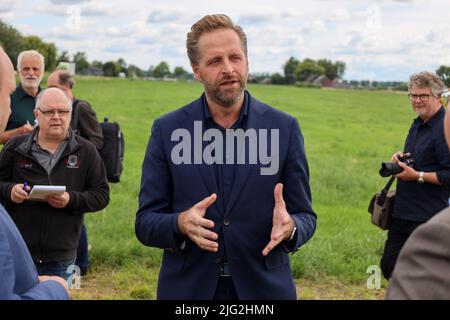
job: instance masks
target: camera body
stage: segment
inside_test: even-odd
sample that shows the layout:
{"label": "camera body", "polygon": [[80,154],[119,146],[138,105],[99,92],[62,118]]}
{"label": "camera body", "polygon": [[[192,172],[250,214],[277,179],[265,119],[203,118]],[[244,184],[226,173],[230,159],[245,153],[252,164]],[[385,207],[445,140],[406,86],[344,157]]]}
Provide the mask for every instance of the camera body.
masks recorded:
{"label": "camera body", "polygon": [[[397,174],[402,172],[403,170],[397,163],[393,162],[384,162],[381,164],[381,168],[379,172],[379,173],[381,177],[386,177]],[[408,166],[414,168],[415,168],[415,162],[411,154],[404,154],[404,156],[402,157],[398,157],[400,161],[404,163]]]}

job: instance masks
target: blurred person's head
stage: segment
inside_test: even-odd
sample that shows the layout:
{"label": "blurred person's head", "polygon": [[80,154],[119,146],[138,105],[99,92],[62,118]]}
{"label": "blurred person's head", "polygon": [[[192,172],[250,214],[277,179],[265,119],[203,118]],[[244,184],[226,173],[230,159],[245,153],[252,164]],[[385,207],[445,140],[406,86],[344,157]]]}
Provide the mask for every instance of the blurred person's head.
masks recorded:
{"label": "blurred person's head", "polygon": [[17,69],[19,73],[20,78],[22,87],[26,90],[36,92],[39,86],[43,76],[45,67],[44,58],[40,53],[35,50],[27,50],[20,53],[17,60]]}
{"label": "blurred person's head", "polygon": [[57,70],[52,73],[49,76],[47,80],[47,87],[50,88],[58,88],[64,92],[69,99],[73,99],[73,95],[72,90],[75,83],[75,81],[70,73],[64,70]]}

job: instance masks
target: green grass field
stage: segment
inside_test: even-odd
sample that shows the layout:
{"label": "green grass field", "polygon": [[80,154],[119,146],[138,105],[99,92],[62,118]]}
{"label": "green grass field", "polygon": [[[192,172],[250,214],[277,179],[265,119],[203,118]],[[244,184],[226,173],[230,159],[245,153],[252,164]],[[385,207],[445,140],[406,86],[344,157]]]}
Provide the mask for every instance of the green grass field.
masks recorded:
{"label": "green grass field", "polygon": [[[371,195],[387,182],[378,175],[379,163],[389,160],[393,152],[402,148],[407,131],[415,115],[410,108],[406,95],[400,93],[309,89],[281,86],[249,85],[248,89],[253,96],[298,118],[303,132],[310,169],[313,206],[318,215],[317,230],[312,239],[291,258],[294,276],[298,279],[299,298],[368,299],[383,297],[383,290],[370,290],[366,288],[367,268],[371,265],[378,265],[386,234],[371,224],[367,208]],[[96,298],[111,299],[154,299],[158,272],[162,251],[158,249],[145,247],[138,242],[134,233],[134,225],[140,181],[142,161],[154,119],[191,101],[201,95],[202,87],[196,83],[181,83],[103,79],[78,79],[75,91],[76,96],[91,102],[100,120],[106,117],[121,124],[126,141],[125,163],[122,181],[118,184],[111,184],[111,201],[108,207],[100,213],[86,214],[86,220],[91,246],[91,274],[82,279],[82,290],[74,290],[74,299]]]}

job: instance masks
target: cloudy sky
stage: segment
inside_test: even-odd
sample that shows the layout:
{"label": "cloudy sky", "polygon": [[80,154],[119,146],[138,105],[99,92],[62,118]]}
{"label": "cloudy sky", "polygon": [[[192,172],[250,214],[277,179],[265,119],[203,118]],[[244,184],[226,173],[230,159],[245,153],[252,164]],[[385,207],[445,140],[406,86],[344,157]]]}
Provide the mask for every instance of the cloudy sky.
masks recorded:
{"label": "cloudy sky", "polygon": [[248,38],[250,72],[281,72],[283,63],[291,56],[301,59],[307,58],[323,58],[346,61],[347,68],[344,78],[349,79],[388,80],[406,80],[409,74],[423,70],[434,70],[441,64],[450,65],[450,23],[449,4],[447,0],[371,0],[361,1],[339,0],[229,0],[225,1],[203,0],[169,0],[163,1],[137,0],[0,0],[0,19],[12,25],[25,35],[35,34],[50,42],[54,42],[60,51],[67,49],[71,55],[77,51],[86,51],[89,60],[115,60],[120,57],[144,69],[163,60],[167,61],[171,67],[178,66],[189,67],[185,51],[185,37],[192,24],[206,14],[225,13],[244,28]]}

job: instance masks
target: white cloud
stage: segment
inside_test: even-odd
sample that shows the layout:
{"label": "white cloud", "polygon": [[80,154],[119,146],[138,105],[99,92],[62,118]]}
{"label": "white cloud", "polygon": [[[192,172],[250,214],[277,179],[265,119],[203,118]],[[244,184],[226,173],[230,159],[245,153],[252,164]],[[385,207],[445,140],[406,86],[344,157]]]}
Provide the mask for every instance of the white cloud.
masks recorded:
{"label": "white cloud", "polygon": [[63,27],[56,27],[51,29],[47,32],[44,35],[45,38],[51,40],[61,40],[82,41],[85,37],[85,31],[81,29],[70,29]]}
{"label": "white cloud", "polygon": [[50,0],[51,3],[58,5],[64,4],[67,5],[77,4],[79,3],[88,2],[92,0]]}
{"label": "white cloud", "polygon": [[14,0],[2,0],[2,2],[0,4],[0,13],[2,14],[9,13],[13,10],[14,4]]}
{"label": "white cloud", "polygon": [[245,13],[239,16],[237,23],[244,26],[247,25],[259,25],[270,24],[274,22],[274,21],[278,21],[280,14],[281,13],[274,8],[267,8],[263,9],[259,8],[253,12]]}
{"label": "white cloud", "polygon": [[351,15],[347,8],[337,8],[335,12],[333,14],[330,20],[337,22],[349,21],[351,17]]}
{"label": "white cloud", "polygon": [[108,36],[120,38],[139,37],[144,36],[144,33],[146,33],[146,26],[145,22],[140,21],[136,21],[121,27],[115,27],[115,26],[107,28],[106,35]]}
{"label": "white cloud", "polygon": [[111,3],[107,2],[106,2],[94,1],[96,2],[91,2],[84,4],[80,7],[81,14],[85,16],[113,16],[120,17],[121,15],[120,11],[117,10]]}
{"label": "white cloud", "polygon": [[65,5],[61,5],[57,4],[57,5],[46,4],[46,5],[39,6],[35,9],[38,14],[51,15],[58,16],[67,15],[68,13],[68,9],[69,7]]}
{"label": "white cloud", "polygon": [[8,12],[4,13],[0,12],[0,20],[2,20],[4,22],[9,23],[13,23],[14,21],[14,13],[10,12]]}
{"label": "white cloud", "polygon": [[165,23],[179,23],[186,20],[186,12],[181,9],[175,8],[170,8],[164,7],[162,8],[158,8],[151,11],[148,16],[147,21],[147,22],[152,24]]}
{"label": "white cloud", "polygon": [[57,1],[52,4],[47,4],[39,6],[35,9],[38,13],[47,15],[64,16],[74,15],[89,16],[104,16],[113,15],[117,14],[113,7],[107,3],[99,1],[94,2],[86,1],[71,1]]}
{"label": "white cloud", "polygon": [[[284,0],[278,3],[268,0],[229,0],[225,2],[194,0],[187,2],[179,0],[167,0],[163,3],[155,0],[105,0],[87,1],[53,0],[45,2],[36,2],[29,0],[2,0],[0,6],[0,18],[16,27],[25,34],[35,34],[55,43],[60,50],[68,50],[71,55],[77,51],[85,51],[91,60],[109,61],[122,56],[127,62],[147,69],[151,64],[155,65],[165,59],[173,68],[174,64],[189,68],[185,45],[185,37],[192,24],[206,14],[225,13],[242,26],[247,35],[251,72],[280,72],[285,61],[291,56],[301,59],[308,57],[315,59],[322,58],[345,61],[347,65],[346,77],[360,79],[364,77],[405,79],[413,71],[436,67],[440,64],[450,64],[450,41],[448,25],[449,18],[442,1],[434,0],[330,1]],[[79,22],[74,11],[68,12],[69,8],[79,8]]]}

